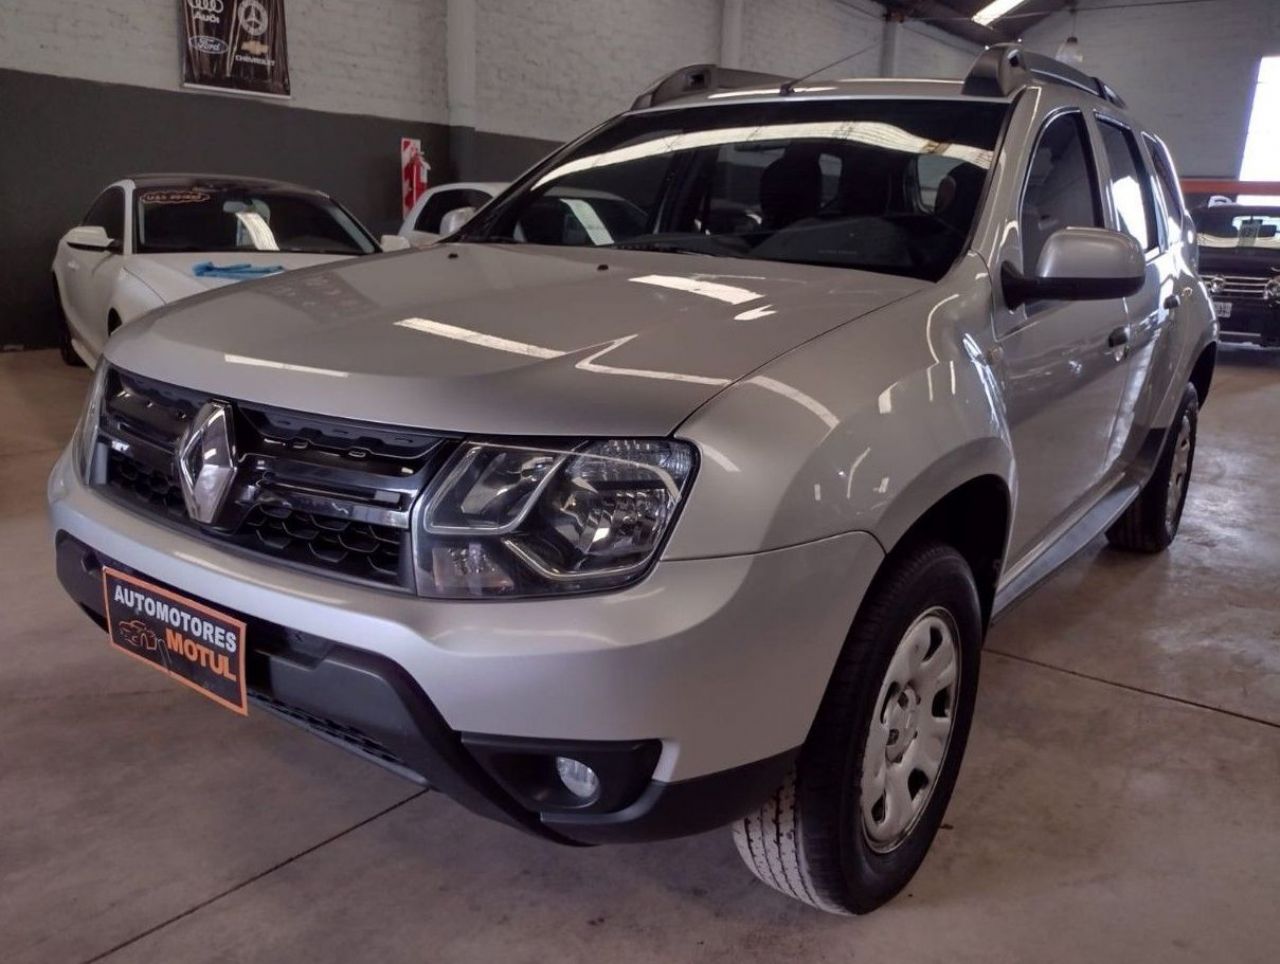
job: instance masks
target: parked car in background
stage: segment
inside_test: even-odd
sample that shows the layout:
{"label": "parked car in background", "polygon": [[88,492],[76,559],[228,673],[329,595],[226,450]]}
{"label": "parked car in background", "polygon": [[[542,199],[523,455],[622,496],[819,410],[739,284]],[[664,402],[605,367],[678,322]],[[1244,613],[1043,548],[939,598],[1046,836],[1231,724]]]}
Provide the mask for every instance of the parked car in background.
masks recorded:
{"label": "parked car in background", "polygon": [[[52,268],[56,296],[61,313],[59,339],[62,355],[67,364],[95,363],[110,334],[154,307],[260,275],[380,252],[381,246],[349,211],[324,193],[294,184],[262,179],[191,174],[156,174],[129,176],[108,186],[91,205],[83,220],[59,240]],[[394,248],[404,244],[395,237]]]}
{"label": "parked car in background", "polygon": [[1197,229],[1200,273],[1209,289],[1220,325],[1222,340],[1260,344],[1264,347],[1280,347],[1280,200],[1268,205],[1227,203],[1211,203],[1192,212]]}
{"label": "parked car in background", "polygon": [[417,246],[426,245],[461,228],[473,214],[505,189],[509,184],[500,182],[456,182],[433,187],[422,195],[404,219],[398,235]]}
{"label": "parked car in background", "polygon": [[1178,532],[1217,350],[1212,307],[1195,271],[1182,197],[1164,149],[1103,83],[1047,58],[998,45],[981,54],[966,81],[795,81],[698,65],[668,76],[626,111],[546,159],[445,242],[400,256],[327,268],[334,284],[303,303],[233,289],[151,313],[107,346],[77,431],[48,483],[59,579],[81,608],[118,640],[139,619],[163,641],[154,662],[236,712],[272,712],[504,823],[557,843],[645,842],[730,825],[749,870],[782,893],[827,911],[866,913],[902,890],[926,856],[961,770],[988,624],[1102,532],[1119,549],[1156,553]]}

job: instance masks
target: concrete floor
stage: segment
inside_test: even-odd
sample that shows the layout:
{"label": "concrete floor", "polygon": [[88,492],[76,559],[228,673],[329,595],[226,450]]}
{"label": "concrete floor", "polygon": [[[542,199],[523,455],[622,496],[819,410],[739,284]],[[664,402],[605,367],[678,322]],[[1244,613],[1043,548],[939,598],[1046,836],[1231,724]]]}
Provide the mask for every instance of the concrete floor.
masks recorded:
{"label": "concrete floor", "polygon": [[[1275,962],[1280,939],[1280,468],[1280,352],[1227,351],[1201,425],[1201,445],[1182,534],[1169,554],[1144,558],[1113,553],[1097,543],[995,628],[985,653],[977,722],[947,823],[910,892],[868,919],[837,919],[809,911],[756,884],[740,864],[726,831],[654,846],[585,850],[558,849],[484,821],[270,718],[242,720],[113,652],[55,584],[43,509],[44,477],[75,420],[87,377],[45,352],[0,357],[0,956],[7,962],[46,961],[626,961],[1114,961]],[[207,765],[213,747],[226,766]]]}

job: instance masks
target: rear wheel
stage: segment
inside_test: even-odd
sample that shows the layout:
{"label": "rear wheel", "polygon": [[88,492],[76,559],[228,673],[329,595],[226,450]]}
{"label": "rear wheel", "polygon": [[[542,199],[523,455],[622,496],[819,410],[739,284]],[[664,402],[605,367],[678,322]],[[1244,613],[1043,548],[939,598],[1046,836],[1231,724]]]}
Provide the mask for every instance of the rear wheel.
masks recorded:
{"label": "rear wheel", "polygon": [[1159,552],[1168,547],[1176,536],[1184,508],[1193,465],[1198,421],[1198,395],[1194,387],[1188,384],[1166,438],[1165,444],[1152,475],[1135,500],[1106,533],[1109,543],[1117,548],[1147,553]]}
{"label": "rear wheel", "polygon": [[867,913],[887,901],[909,882],[923,860],[938,829],[957,778],[971,722],[977,683],[982,624],[977,588],[967,563],[953,548],[934,544],[907,551],[876,581],[855,622],[796,767],[766,804],[734,826],[735,842],[744,861],[759,879],[785,894],[823,910],[838,913]]}

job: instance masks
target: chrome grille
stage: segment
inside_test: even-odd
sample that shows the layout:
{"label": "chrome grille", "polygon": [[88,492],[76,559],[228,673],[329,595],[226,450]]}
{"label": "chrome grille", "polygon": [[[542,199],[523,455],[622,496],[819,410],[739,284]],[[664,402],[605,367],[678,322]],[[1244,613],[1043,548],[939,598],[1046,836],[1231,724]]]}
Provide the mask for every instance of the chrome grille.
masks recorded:
{"label": "chrome grille", "polygon": [[1213,297],[1219,300],[1252,300],[1261,301],[1265,300],[1265,288],[1270,279],[1266,277],[1261,277],[1222,275],[1223,284],[1220,290],[1214,293]]}
{"label": "chrome grille", "polygon": [[138,511],[199,532],[204,538],[295,565],[351,579],[412,591],[414,580],[409,534],[410,507],[451,449],[449,438],[419,430],[382,427],[288,411],[252,403],[223,399],[234,411],[237,463],[234,485],[217,518],[209,525],[198,525],[188,517],[173,457],[182,431],[211,395],[111,370],[106,387],[93,480]]}

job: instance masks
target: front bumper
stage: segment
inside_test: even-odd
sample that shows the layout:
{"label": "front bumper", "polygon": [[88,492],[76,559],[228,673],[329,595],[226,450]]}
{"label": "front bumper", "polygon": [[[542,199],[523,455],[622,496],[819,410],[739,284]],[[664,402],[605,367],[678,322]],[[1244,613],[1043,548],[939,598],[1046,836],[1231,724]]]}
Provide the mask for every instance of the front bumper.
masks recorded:
{"label": "front bumper", "polygon": [[[248,683],[255,702],[396,770],[429,783],[480,814],[561,839],[589,842],[654,839],[696,832],[733,820],[760,802],[780,781],[807,732],[859,602],[883,555],[870,535],[853,533],[758,555],[660,562],[644,582],[619,592],[578,597],[484,602],[426,600],[287,570],[237,554],[141,517],[83,485],[64,454],[49,480],[50,513],[58,545],[59,574],[72,597],[100,620],[102,597],[97,569],[105,561],[246,618],[249,624]],[[529,751],[597,754],[627,789],[606,812],[567,809],[522,795],[505,776],[500,760]]]}
{"label": "front bumper", "polygon": [[1232,303],[1232,312],[1230,316],[1220,320],[1220,337],[1223,341],[1254,343],[1267,347],[1280,347],[1280,307],[1260,302],[1237,300]]}

